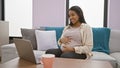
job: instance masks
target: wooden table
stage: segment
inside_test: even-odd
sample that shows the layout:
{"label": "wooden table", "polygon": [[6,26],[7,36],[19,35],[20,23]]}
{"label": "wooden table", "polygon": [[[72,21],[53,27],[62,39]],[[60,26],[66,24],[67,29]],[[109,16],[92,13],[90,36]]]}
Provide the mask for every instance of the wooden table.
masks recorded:
{"label": "wooden table", "polygon": [[[53,65],[53,68],[113,68],[110,63],[106,61],[102,61],[88,60],[73,59],[58,58],[55,58],[55,61]],[[0,68],[43,68],[43,65],[41,64],[35,64],[28,61],[17,58],[14,59],[5,63],[0,64]]]}

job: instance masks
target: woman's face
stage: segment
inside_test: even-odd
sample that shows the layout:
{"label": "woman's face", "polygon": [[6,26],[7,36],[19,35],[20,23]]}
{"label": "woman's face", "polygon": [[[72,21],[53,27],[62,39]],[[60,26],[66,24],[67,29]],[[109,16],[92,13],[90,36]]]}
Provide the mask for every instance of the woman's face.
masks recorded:
{"label": "woman's face", "polygon": [[69,18],[72,23],[75,24],[79,21],[79,17],[75,11],[71,10],[69,10]]}

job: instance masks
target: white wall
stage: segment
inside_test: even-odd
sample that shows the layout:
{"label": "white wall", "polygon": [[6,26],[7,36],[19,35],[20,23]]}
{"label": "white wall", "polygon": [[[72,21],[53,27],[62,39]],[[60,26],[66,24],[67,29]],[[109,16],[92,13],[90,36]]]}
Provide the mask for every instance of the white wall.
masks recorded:
{"label": "white wall", "polygon": [[75,5],[80,6],[83,11],[83,13],[85,17],[85,19],[87,23],[88,24],[93,27],[103,27],[103,24],[104,20],[103,22],[104,16],[104,0],[70,0],[70,4],[69,2],[70,7]]}
{"label": "white wall", "polygon": [[9,36],[18,36],[16,37],[21,36],[20,28],[32,28],[32,0],[5,0],[5,20],[8,21],[9,21],[9,29],[10,33],[9,31]]}

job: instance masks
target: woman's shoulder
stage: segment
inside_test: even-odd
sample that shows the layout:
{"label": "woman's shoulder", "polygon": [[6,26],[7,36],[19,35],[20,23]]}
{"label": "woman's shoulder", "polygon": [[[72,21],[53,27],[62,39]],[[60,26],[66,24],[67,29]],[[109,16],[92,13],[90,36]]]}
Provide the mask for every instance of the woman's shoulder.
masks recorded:
{"label": "woman's shoulder", "polygon": [[91,26],[85,23],[82,23],[81,26],[81,28],[86,29],[87,28],[91,28]]}

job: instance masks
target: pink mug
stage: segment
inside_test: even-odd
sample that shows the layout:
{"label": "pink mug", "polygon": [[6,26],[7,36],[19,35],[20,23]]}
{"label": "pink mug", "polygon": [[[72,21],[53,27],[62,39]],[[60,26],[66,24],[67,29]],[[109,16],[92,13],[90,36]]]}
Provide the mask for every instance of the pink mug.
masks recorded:
{"label": "pink mug", "polygon": [[42,54],[41,60],[43,64],[43,67],[46,68],[52,68],[53,66],[53,64],[55,56],[54,54],[44,54],[43,56]]}

